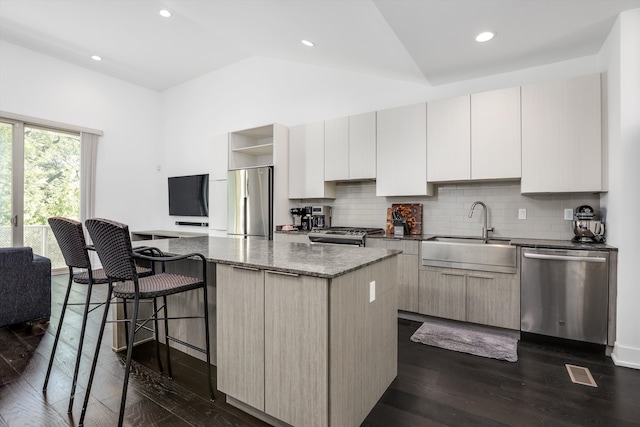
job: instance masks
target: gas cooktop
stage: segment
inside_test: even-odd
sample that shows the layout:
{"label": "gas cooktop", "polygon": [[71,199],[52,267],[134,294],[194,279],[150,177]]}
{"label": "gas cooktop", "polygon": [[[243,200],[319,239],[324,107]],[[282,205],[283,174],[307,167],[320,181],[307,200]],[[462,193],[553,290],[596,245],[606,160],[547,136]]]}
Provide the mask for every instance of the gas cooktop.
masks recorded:
{"label": "gas cooktop", "polygon": [[332,227],[323,229],[317,228],[312,229],[309,233],[309,238],[312,243],[323,243],[346,244],[364,246],[364,240],[367,235],[375,235],[384,234],[385,230],[381,228],[348,227],[347,227]]}

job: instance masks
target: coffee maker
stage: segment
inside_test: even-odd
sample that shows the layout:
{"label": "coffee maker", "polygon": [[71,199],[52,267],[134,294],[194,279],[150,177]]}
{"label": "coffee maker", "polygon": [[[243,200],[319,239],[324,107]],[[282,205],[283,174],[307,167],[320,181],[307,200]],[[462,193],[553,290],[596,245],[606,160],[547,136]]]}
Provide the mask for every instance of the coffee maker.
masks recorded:
{"label": "coffee maker", "polygon": [[312,206],[312,224],[313,228],[331,228],[331,206]]}
{"label": "coffee maker", "polygon": [[582,243],[603,243],[605,240],[605,228],[604,224],[596,214],[593,208],[587,205],[577,207],[574,216],[573,225],[573,229],[575,236],[571,241]]}
{"label": "coffee maker", "polygon": [[303,208],[292,208],[291,207],[290,212],[292,216],[292,224],[295,230],[301,230],[302,226],[303,218],[305,214],[305,209]]}
{"label": "coffee maker", "polygon": [[301,224],[302,228],[301,229],[305,231],[310,231],[313,227],[313,218],[312,213],[313,211],[312,206],[306,206],[302,208],[302,213]]}

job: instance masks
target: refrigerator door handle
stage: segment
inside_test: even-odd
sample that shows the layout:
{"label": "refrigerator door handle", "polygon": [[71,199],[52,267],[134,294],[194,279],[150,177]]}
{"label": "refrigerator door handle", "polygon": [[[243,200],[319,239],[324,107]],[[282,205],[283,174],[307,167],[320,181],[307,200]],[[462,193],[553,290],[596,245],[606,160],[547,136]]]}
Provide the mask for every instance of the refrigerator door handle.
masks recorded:
{"label": "refrigerator door handle", "polygon": [[248,198],[245,196],[243,199],[243,216],[242,214],[243,220],[243,234],[246,236],[248,232],[248,227],[247,220],[248,214],[247,216],[248,210]]}

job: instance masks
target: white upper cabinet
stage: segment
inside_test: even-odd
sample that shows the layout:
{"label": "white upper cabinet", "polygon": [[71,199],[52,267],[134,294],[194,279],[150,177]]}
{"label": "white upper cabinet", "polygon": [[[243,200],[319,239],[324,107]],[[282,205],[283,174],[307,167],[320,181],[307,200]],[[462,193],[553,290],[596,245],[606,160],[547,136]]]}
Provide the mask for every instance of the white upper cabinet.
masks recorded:
{"label": "white upper cabinet", "polygon": [[521,177],[521,117],[520,86],[505,89],[479,93],[471,95],[471,180],[508,179],[517,179]]}
{"label": "white upper cabinet", "polygon": [[339,118],[324,121],[324,134],[325,176],[325,181],[349,180],[349,121],[348,117]]}
{"label": "white upper cabinet", "polygon": [[325,121],[325,181],[331,181],[375,179],[376,175],[376,112],[371,112],[352,116]]}
{"label": "white upper cabinet", "polygon": [[376,192],[377,196],[407,196],[432,195],[432,187],[427,184],[426,119],[426,103],[412,105],[384,110],[377,112],[377,153]]}
{"label": "white upper cabinet", "polygon": [[471,138],[470,99],[469,95],[452,98],[427,102],[427,182],[470,180],[471,176],[471,167],[470,142]]}
{"label": "white upper cabinet", "polygon": [[355,180],[360,179],[376,179],[376,125],[377,121],[375,112],[370,112],[349,117],[349,179]]}
{"label": "white upper cabinet", "polygon": [[324,122],[317,122],[289,128],[289,199],[335,198],[335,183],[325,182],[324,141]]}
{"label": "white upper cabinet", "polygon": [[601,97],[601,76],[596,74],[537,84],[522,86],[522,171],[521,192],[526,193],[551,192],[594,192],[605,191],[603,176],[604,170],[602,162],[603,156]]}
{"label": "white upper cabinet", "polygon": [[209,180],[226,180],[228,171],[228,144],[229,134],[225,133],[225,134],[211,138],[209,147],[210,147],[210,163]]}
{"label": "white upper cabinet", "polygon": [[521,140],[520,87],[505,89],[427,102],[427,178],[429,182],[465,181],[472,180],[511,179],[521,178]]}

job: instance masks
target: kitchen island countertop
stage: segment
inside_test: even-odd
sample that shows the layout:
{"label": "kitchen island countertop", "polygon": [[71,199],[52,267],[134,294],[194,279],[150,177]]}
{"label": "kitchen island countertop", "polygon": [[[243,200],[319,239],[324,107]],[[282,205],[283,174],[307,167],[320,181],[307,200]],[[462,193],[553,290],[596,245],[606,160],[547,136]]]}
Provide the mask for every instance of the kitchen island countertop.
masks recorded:
{"label": "kitchen island countertop", "polygon": [[331,279],[399,254],[401,251],[391,250],[353,247],[349,245],[311,245],[296,243],[285,243],[256,239],[213,237],[189,237],[177,239],[165,239],[133,242],[133,247],[146,246],[153,246],[168,254],[175,255],[182,255],[190,253],[200,253],[210,262],[248,267]]}

